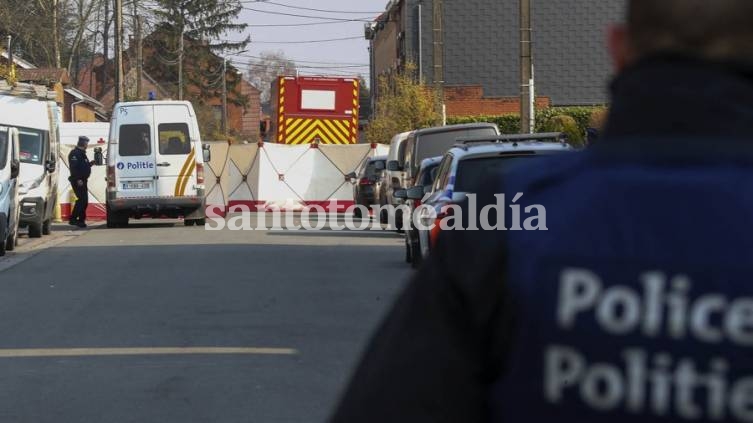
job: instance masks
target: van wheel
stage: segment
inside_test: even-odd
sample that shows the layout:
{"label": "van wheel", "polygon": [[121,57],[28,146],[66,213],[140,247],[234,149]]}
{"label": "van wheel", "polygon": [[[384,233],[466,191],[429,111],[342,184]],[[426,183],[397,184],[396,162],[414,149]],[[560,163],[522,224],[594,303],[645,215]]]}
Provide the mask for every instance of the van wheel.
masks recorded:
{"label": "van wheel", "polygon": [[190,219],[184,219],[184,226],[189,227],[194,225],[195,223],[195,221]]}
{"label": "van wheel", "polygon": [[107,228],[111,228],[128,227],[128,218],[129,220],[128,212],[116,212],[109,209],[109,206],[106,210],[106,224]]}
{"label": "van wheel", "polygon": [[42,229],[41,230],[43,235],[50,235],[51,233],[51,219],[47,219],[49,220],[44,221],[42,225]]}
{"label": "van wheel", "polygon": [[41,221],[39,222],[28,223],[28,234],[29,238],[41,238],[42,236],[42,227],[43,225]]}
{"label": "van wheel", "polygon": [[7,238],[6,242],[5,247],[7,251],[14,251],[17,243],[17,237],[18,235],[17,230]]}
{"label": "van wheel", "polygon": [[412,249],[409,241],[406,235],[405,240],[405,259],[406,263],[411,263],[412,261]]}
{"label": "van wheel", "polygon": [[[5,235],[7,228],[7,223],[6,219],[2,219],[1,221],[0,219],[0,236],[5,236]],[[4,256],[6,252],[7,240],[9,238],[4,238],[0,244],[0,256]]]}

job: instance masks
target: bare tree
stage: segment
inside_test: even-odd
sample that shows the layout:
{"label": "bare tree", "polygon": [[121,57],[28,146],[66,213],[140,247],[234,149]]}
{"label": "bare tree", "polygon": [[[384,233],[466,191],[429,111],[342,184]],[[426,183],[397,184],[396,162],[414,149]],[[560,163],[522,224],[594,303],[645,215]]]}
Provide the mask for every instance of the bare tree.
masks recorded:
{"label": "bare tree", "polygon": [[249,65],[248,74],[250,83],[261,91],[261,104],[268,104],[270,100],[271,90],[271,84],[276,80],[278,76],[291,76],[296,75],[297,69],[295,62],[287,58],[282,51],[271,52],[270,51],[260,53],[260,58]]}

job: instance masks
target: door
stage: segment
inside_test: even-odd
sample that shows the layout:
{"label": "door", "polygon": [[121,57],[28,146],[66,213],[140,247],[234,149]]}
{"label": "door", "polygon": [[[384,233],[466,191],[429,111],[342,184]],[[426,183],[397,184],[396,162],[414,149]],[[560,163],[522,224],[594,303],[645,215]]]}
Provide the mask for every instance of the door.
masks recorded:
{"label": "door", "polygon": [[202,154],[193,148],[191,128],[192,117],[187,106],[179,104],[156,106],[154,114],[156,129],[157,149],[156,153],[157,195],[167,197],[171,196],[178,197],[189,195],[195,195],[196,180],[195,176],[196,166],[196,154]]}
{"label": "door", "polygon": [[154,197],[157,193],[156,187],[157,183],[156,156],[154,137],[153,106],[134,106],[132,107],[120,107],[118,113],[117,146],[116,150],[117,158],[115,163],[118,198]]}

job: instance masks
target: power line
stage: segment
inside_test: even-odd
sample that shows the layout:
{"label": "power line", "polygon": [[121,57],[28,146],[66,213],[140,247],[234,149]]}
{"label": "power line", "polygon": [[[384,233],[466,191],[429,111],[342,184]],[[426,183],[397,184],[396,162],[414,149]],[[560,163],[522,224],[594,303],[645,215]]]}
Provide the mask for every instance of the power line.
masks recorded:
{"label": "power line", "polygon": [[372,22],[374,18],[367,17],[355,19],[339,18],[306,15],[294,14],[287,13],[281,12],[277,12],[269,11],[247,7],[243,7],[244,10],[254,11],[256,12],[277,15],[296,17],[316,19],[326,20],[331,21],[354,22]]}
{"label": "power line", "polygon": [[363,36],[356,36],[354,37],[349,37],[329,39],[317,40],[311,40],[289,41],[256,41],[252,40],[250,44],[303,44],[322,43],[343,41],[352,40],[363,40]]}
{"label": "power line", "polygon": [[339,20],[328,22],[314,22],[294,24],[252,24],[247,26],[251,28],[274,27],[293,27],[316,26],[321,25],[342,24],[346,24],[352,22],[364,22],[359,19],[352,19],[350,20]]}
{"label": "power line", "polygon": [[[382,11],[377,12],[369,11],[349,11],[327,10],[323,9],[309,8],[298,6],[293,6],[285,4],[269,1],[265,1],[262,3],[288,8],[300,10],[312,11],[328,13],[347,14],[378,14],[385,13]],[[254,1],[243,1],[240,3],[248,3]]]}
{"label": "power line", "polygon": [[[339,62],[334,62],[330,61],[328,62],[320,61],[300,60],[292,58],[284,58],[284,60],[289,60],[295,63],[305,63],[323,65],[356,65],[369,66],[368,63]],[[241,53],[231,53],[230,56],[233,56],[247,58],[262,60],[268,60],[268,58],[252,55],[248,55]]]}

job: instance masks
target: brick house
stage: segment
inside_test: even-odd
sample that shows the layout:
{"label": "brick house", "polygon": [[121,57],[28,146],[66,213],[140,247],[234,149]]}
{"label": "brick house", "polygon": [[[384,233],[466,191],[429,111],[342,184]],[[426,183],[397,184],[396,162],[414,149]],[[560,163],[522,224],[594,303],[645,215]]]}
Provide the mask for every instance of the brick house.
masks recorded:
{"label": "brick house", "polygon": [[[468,0],[461,2],[443,2],[443,76],[448,114],[502,114],[519,109],[519,2],[515,0]],[[591,105],[607,103],[606,88],[612,72],[605,46],[605,30],[610,22],[622,20],[624,2],[617,0],[560,0],[533,2],[534,41],[533,48],[538,106]],[[378,96],[377,77],[399,70],[409,61],[416,63],[425,82],[434,83],[433,0],[392,0],[383,15],[366,27],[366,38],[370,40],[371,62],[371,85]]]}
{"label": "brick house", "polygon": [[[235,91],[229,90],[228,97],[248,96],[247,108],[229,101],[227,108],[229,129],[241,135],[241,140],[255,142],[260,138],[259,123],[261,113],[260,96],[259,91],[248,83],[245,79],[241,79],[235,87]],[[82,68],[78,76],[78,88],[86,94],[98,99],[104,106],[105,110],[111,111],[115,101],[114,63],[112,59],[105,61],[102,55],[97,55],[94,60]],[[127,71],[124,79],[125,91],[125,96],[130,99],[147,100],[150,92],[154,92],[156,100],[169,99],[176,99],[174,82],[162,81],[142,70],[141,79],[142,92],[136,94],[137,71],[125,57],[124,66]],[[222,114],[222,97],[217,93],[204,100],[204,104],[211,108],[215,120],[220,121]],[[145,59],[157,53],[148,46],[147,37],[143,54]],[[189,86],[186,90],[184,98],[191,100],[197,93],[192,92],[193,88]],[[229,68],[227,73],[229,77],[235,71]]]}

